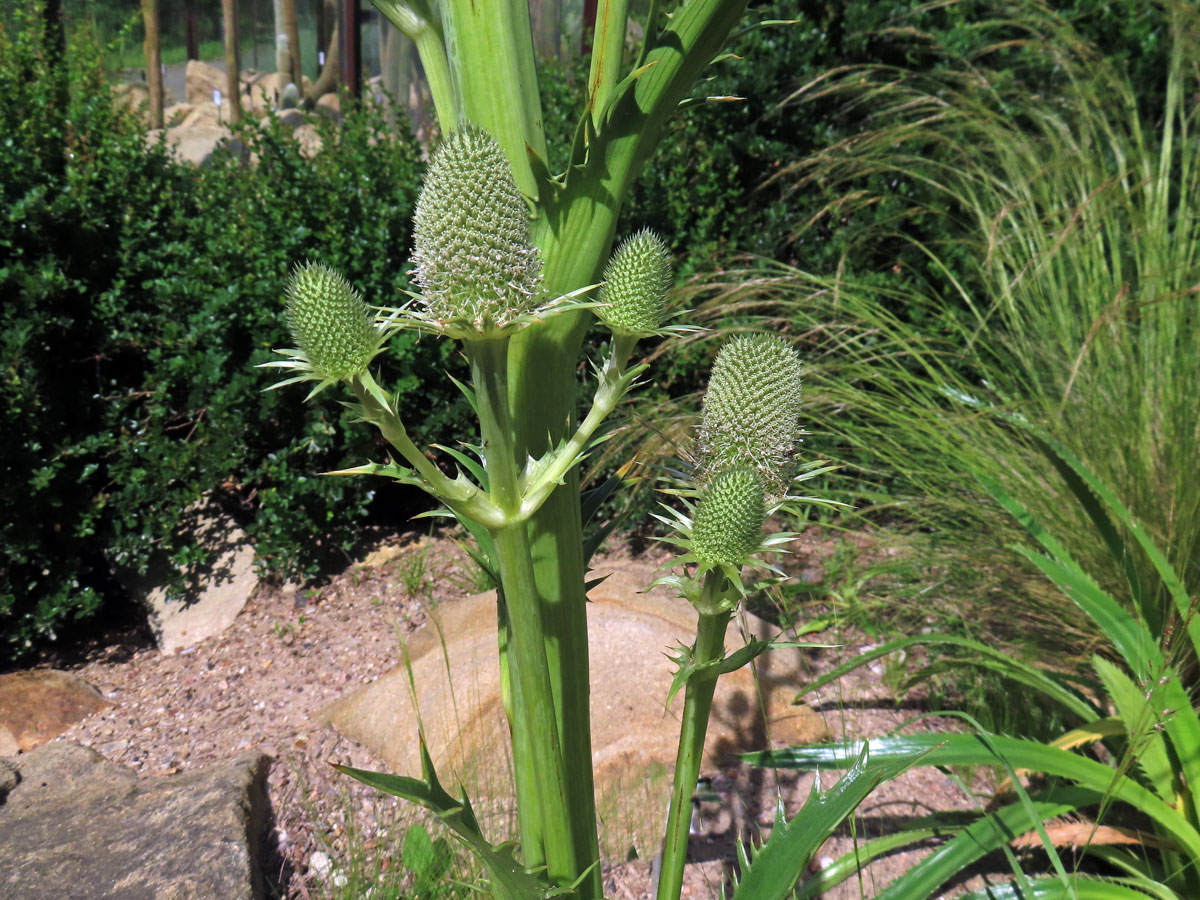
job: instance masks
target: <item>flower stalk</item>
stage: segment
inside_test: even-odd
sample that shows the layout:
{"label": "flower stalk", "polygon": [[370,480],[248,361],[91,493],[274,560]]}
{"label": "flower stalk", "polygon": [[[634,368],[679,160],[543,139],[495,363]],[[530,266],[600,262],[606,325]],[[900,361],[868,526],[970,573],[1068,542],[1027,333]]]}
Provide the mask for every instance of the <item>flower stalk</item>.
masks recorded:
{"label": "flower stalk", "polygon": [[[708,724],[718,675],[710,670],[700,669],[687,680],[672,791],[664,842],[656,900],[679,900],[691,824],[692,799],[699,776]],[[696,638],[691,651],[691,658],[698,668],[716,662],[724,657],[726,632],[733,613],[725,576],[719,571],[709,571],[703,580],[701,606],[713,612],[699,612]]]}

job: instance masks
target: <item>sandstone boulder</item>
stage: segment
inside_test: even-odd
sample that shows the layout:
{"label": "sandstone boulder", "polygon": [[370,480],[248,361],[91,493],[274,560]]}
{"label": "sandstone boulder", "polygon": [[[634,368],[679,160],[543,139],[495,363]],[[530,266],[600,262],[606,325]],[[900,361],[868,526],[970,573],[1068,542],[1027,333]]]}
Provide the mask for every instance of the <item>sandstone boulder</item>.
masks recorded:
{"label": "sandstone boulder", "polygon": [[277,117],[281,125],[294,131],[305,125],[309,124],[309,118],[305,113],[298,109],[293,108],[283,110],[278,113]]}
{"label": "sandstone boulder", "polygon": [[319,112],[330,117],[335,121],[340,122],[342,117],[339,94],[330,92],[324,95],[317,100],[315,104],[315,109]]}
{"label": "sandstone boulder", "polygon": [[[145,576],[125,575],[125,585],[147,608],[149,623],[162,653],[171,654],[222,632],[231,625],[257,587],[258,581],[253,565],[254,551],[247,536],[227,515],[208,505],[200,504],[188,511],[183,526],[208,553],[210,561],[184,572],[188,588],[184,596],[168,599],[167,591],[159,586],[167,581],[166,572],[152,570]],[[211,131],[206,126],[188,129],[178,129],[181,133]]]}
{"label": "sandstone boulder", "polygon": [[194,104],[181,120],[177,123],[176,127],[183,128],[190,128],[198,126],[220,126],[222,122],[222,110],[210,101]]}
{"label": "sandstone boulder", "polygon": [[299,144],[302,155],[309,158],[316,156],[320,151],[323,145],[323,140],[315,125],[305,124],[295,129],[293,135]]}
{"label": "sandstone boulder", "polygon": [[208,162],[219,145],[225,141],[230,141],[231,148],[236,154],[241,146],[239,142],[230,140],[232,136],[230,129],[222,125],[210,124],[196,124],[175,126],[164,130],[152,130],[147,133],[147,142],[151,144],[156,142],[164,135],[168,147],[178,160],[195,165],[201,165]]}
{"label": "sandstone boulder", "polygon": [[[435,764],[445,784],[463,783],[474,798],[506,792],[507,727],[501,701],[497,658],[495,596],[490,592],[440,607],[436,613],[439,628],[427,627],[413,635],[407,647],[416,686],[415,709],[406,668],[399,668],[328,707],[319,717],[374,752],[397,774],[419,775],[418,711]],[[695,638],[696,614],[689,604],[661,588],[640,594],[658,575],[649,565],[623,564],[591,592],[588,608],[593,754],[600,814],[614,818],[617,805],[623,820],[642,815],[649,830],[661,828],[678,739],[683,691],[665,708],[674,665],[663,654]],[[734,761],[740,752],[776,744],[808,743],[825,737],[824,721],[809,708],[790,705],[805,677],[801,650],[777,650],[758,658],[757,681],[748,667],[719,679],[702,765],[707,772]],[[746,642],[734,623],[725,637],[730,652]],[[768,623],[749,615],[750,629],[760,637],[773,633]]]}
{"label": "sandstone boulder", "polygon": [[188,60],[186,67],[185,81],[186,103],[195,104],[213,101],[213,90],[219,91],[223,97],[227,92],[226,74],[222,69],[207,63],[197,60]]}
{"label": "sandstone boulder", "polygon": [[227,763],[184,775],[138,779],[134,773],[77,744],[55,741],[20,758],[16,782],[0,807],[0,893],[7,900],[44,900],[48,897],[93,900],[118,897],[128,900],[261,900],[264,890],[258,851],[268,809],[264,786],[268,758],[256,752]]}
{"label": "sandstone boulder", "polygon": [[61,734],[77,722],[112,705],[95,688],[71,673],[46,669],[10,672],[0,676],[0,756],[11,756],[18,752],[28,752]]}
{"label": "sandstone boulder", "polygon": [[244,80],[243,106],[250,113],[256,117],[260,117],[266,114],[269,110],[278,108],[287,80],[280,77],[278,73],[270,72],[251,75]]}
{"label": "sandstone boulder", "polygon": [[184,120],[195,108],[192,104],[184,103],[177,103],[167,107],[164,111],[164,124],[169,127],[181,124]]}

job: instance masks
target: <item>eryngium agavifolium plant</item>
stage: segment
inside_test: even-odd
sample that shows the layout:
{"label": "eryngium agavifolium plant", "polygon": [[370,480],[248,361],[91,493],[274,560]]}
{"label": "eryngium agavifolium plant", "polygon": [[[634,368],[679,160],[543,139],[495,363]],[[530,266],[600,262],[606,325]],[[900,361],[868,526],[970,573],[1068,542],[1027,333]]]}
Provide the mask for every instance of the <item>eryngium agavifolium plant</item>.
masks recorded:
{"label": "eryngium agavifolium plant", "polygon": [[[491,4],[444,0],[437,18],[423,2],[375,1],[382,12],[417,43],[445,139],[435,151],[417,208],[413,254],[416,294],[398,307],[380,307],[370,327],[349,286],[321,268],[305,266],[287,296],[299,347],[276,365],[305,380],[346,383],[362,419],[376,425],[391,448],[385,459],[335,473],[380,475],[420,487],[443,504],[477,539],[479,557],[496,578],[502,687],[511,734],[519,843],[489,842],[466,797],[457,800],[442,788],[425,747],[421,779],[338,767],[362,781],[427,807],[481,860],[496,898],[602,897],[591,752],[585,575],[589,553],[582,539],[578,467],[598,439],[599,430],[647,367],[629,363],[637,341],[681,330],[663,323],[671,271],[665,243],[650,233],[635,235],[609,260],[620,201],[672,112],[722,46],[745,6],[737,0],[687,0],[665,23],[649,22],[637,66],[646,77],[622,77],[626,13],[615,7],[597,23],[588,93],[565,172],[549,174],[526,7],[516,0]],[[658,898],[677,899],[686,849],[687,823],[716,676],[744,664],[767,646],[758,642],[726,656],[723,635],[744,590],[740,570],[789,537],[763,534],[763,520],[786,496],[798,419],[799,360],[785,341],[764,337],[723,355],[723,377],[745,394],[730,393],[726,415],[706,424],[696,482],[682,492],[683,509],[672,512],[683,573],[665,577],[700,612],[696,643],[680,652],[673,690],[686,686],[686,711]],[[382,341],[407,328],[458,341],[472,369],[468,391],[479,416],[479,442],[462,450],[415,447],[390,392],[376,381],[369,366]],[[597,365],[590,407],[582,417],[574,407],[579,350],[594,309],[612,337]],[[806,863],[792,852],[784,864],[788,873]],[[737,416],[741,396],[755,398],[743,408],[754,420]]]}

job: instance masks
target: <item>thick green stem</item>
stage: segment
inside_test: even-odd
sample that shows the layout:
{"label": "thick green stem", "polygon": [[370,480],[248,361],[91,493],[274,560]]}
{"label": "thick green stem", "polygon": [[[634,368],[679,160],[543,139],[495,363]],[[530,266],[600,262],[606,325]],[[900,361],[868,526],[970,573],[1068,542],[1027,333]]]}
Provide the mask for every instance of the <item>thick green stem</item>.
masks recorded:
{"label": "thick green stem", "polygon": [[624,369],[638,338],[615,334],[611,353],[599,375],[599,380],[591,409],[574,433],[526,486],[520,509],[519,517],[524,521],[533,515],[580,461],[597,429],[615,409],[645,366],[640,366],[629,372]]}
{"label": "thick green stem", "polygon": [[546,148],[527,0],[443,0],[441,7],[447,54],[454,77],[455,103],[459,117],[487,129],[504,149],[512,164],[514,177],[521,191],[532,198],[539,195],[539,185],[529,158],[530,152],[545,161]]}
{"label": "thick green stem", "polygon": [[[679,900],[691,822],[692,798],[698,779],[711,707],[717,680],[716,676],[703,674],[688,681],[685,690],[684,709],[674,775],[674,781],[657,891],[656,900]],[[732,611],[713,613],[700,612],[696,639],[692,654],[697,666],[723,657],[725,635]],[[704,580],[702,606],[715,609],[724,577],[720,572],[708,572]]]}
{"label": "thick green stem", "polygon": [[[565,773],[543,627],[527,532],[520,522],[491,531],[510,628],[506,659],[512,680],[512,718],[514,754],[525,753],[529,756],[516,764],[518,801],[527,865],[545,863],[550,880],[557,885],[570,885],[581,872],[573,841]],[[506,388],[508,345],[507,339],[468,342],[466,349],[471,364],[491,499],[513,522],[520,500],[511,419]]]}

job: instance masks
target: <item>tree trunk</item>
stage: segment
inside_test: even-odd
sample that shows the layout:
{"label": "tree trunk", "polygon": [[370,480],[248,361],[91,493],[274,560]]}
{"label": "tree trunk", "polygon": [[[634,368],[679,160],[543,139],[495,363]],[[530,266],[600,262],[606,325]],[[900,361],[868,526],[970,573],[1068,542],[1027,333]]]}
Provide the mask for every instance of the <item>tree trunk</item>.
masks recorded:
{"label": "tree trunk", "polygon": [[381,73],[381,85],[387,95],[386,120],[394,129],[401,115],[408,115],[408,104],[412,75],[412,60],[416,46],[384,17],[380,15]]}
{"label": "tree trunk", "polygon": [[159,21],[157,0],[142,0],[142,11],[145,30],[144,49],[147,83],[149,89],[148,102],[148,117],[150,129],[163,128],[163,79],[159,39]]}
{"label": "tree trunk", "polygon": [[252,65],[257,73],[259,70],[259,59],[258,55],[259,33],[259,0],[251,0],[250,8],[251,14],[251,35]]}
{"label": "tree trunk", "polygon": [[283,19],[283,29],[287,36],[290,54],[290,75],[289,80],[296,85],[298,89],[302,87],[302,60],[295,0],[281,0],[281,4]]}
{"label": "tree trunk", "polygon": [[339,25],[335,19],[332,26],[324,65],[320,75],[305,94],[306,104],[311,105],[323,95],[336,89],[339,78]]}
{"label": "tree trunk", "polygon": [[223,27],[226,76],[226,95],[223,103],[228,109],[226,121],[230,123],[240,122],[242,115],[240,88],[240,67],[238,33],[238,13],[236,0],[222,0]]}
{"label": "tree trunk", "polygon": [[597,0],[583,0],[582,25],[580,39],[580,55],[586,56],[591,52],[597,13]]}
{"label": "tree trunk", "polygon": [[[334,20],[327,21],[326,14],[326,0],[312,0],[312,9],[315,23],[316,37],[316,47],[319,52],[329,46],[329,32]],[[316,71],[319,78],[323,68],[323,64],[319,58],[316,62]],[[332,19],[336,20],[336,11]]]}
{"label": "tree trunk", "polygon": [[273,0],[273,17],[274,37],[276,52],[276,61],[275,70],[279,77],[279,87],[281,92],[285,84],[291,80],[291,52],[289,40],[284,22],[283,0]]}

